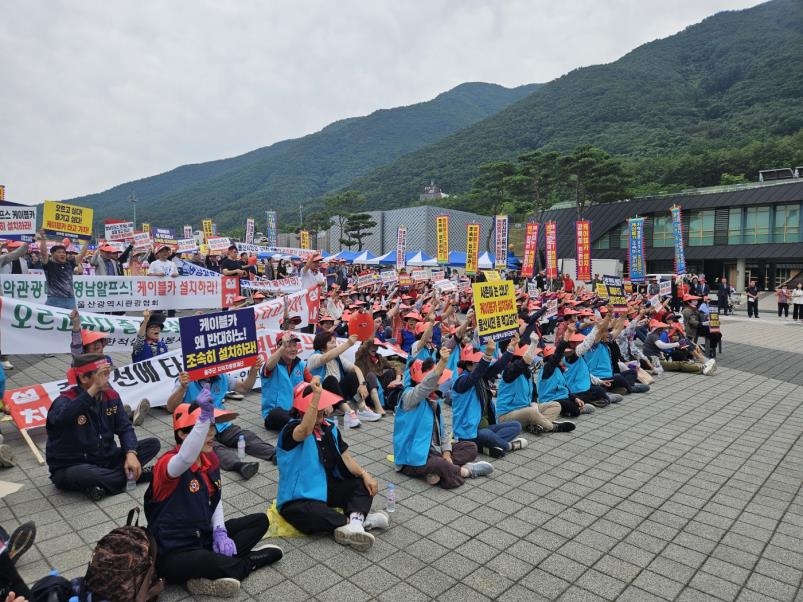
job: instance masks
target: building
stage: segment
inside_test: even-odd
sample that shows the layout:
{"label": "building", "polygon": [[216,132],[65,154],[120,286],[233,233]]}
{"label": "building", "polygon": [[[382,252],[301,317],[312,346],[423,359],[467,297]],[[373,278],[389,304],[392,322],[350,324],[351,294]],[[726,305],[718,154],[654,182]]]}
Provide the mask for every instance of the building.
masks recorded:
{"label": "building", "polygon": [[419,196],[419,201],[430,201],[437,200],[443,198],[448,198],[449,195],[443,192],[440,187],[436,184],[434,180],[431,180],[429,185],[424,187],[423,192]]}
{"label": "building", "polygon": [[[741,292],[751,278],[755,278],[761,288],[771,290],[783,283],[803,279],[803,179],[792,178],[699,190],[686,193],[642,198],[588,207],[583,217],[591,221],[592,257],[618,259],[627,262],[628,232],[626,219],[637,216],[646,217],[644,232],[647,273],[672,273],[674,269],[674,240],[669,209],[674,205],[681,205],[687,272],[705,274],[710,283],[723,275]],[[555,220],[558,225],[558,257],[574,257],[576,209],[572,206],[545,212],[544,221]]]}
{"label": "building", "polygon": [[[484,251],[489,240],[489,236],[493,231],[493,218],[468,212],[429,206],[414,206],[395,210],[367,212],[377,224],[373,229],[372,234],[364,240],[363,249],[379,255],[396,249],[397,231],[398,226],[407,226],[407,251],[422,250],[433,257],[437,254],[436,229],[436,216],[449,215],[449,244],[450,250],[466,251],[466,226],[471,223],[480,223],[480,252]],[[329,252],[338,252],[341,248],[339,241],[341,237],[339,226],[336,222],[328,231]]]}

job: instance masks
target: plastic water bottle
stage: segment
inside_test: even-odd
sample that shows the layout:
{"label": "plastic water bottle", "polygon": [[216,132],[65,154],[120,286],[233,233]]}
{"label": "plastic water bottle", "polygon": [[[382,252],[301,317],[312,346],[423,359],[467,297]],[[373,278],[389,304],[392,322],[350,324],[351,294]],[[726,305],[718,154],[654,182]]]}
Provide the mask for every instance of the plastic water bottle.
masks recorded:
{"label": "plastic water bottle", "polygon": [[389,513],[395,512],[396,499],[395,484],[389,482],[387,486],[386,501],[386,511]]}
{"label": "plastic water bottle", "polygon": [[127,492],[133,492],[136,488],[136,481],[133,470],[129,470],[127,474],[126,489]]}
{"label": "plastic water bottle", "polygon": [[240,434],[238,440],[237,449],[237,453],[239,461],[245,461],[246,457],[246,451],[245,453],[246,443],[245,438],[243,434]]}

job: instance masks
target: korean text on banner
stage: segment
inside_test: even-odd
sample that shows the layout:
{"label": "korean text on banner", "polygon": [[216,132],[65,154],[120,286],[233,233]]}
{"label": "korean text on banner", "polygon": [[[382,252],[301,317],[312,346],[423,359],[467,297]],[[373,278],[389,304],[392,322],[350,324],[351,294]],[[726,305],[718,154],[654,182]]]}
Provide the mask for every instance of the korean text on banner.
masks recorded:
{"label": "korean text on banner", "polygon": [[549,279],[556,279],[558,275],[557,264],[557,227],[556,222],[550,221],[545,224],[546,250],[546,277]]}
{"label": "korean text on banner", "polygon": [[526,226],[524,254],[521,273],[523,277],[531,278],[535,272],[535,261],[537,250],[537,245],[539,224],[535,222],[529,222]]}
{"label": "korean text on banner", "polygon": [[245,242],[251,244],[254,242],[254,233],[255,225],[254,218],[249,217],[246,221],[245,238]]}
{"label": "korean text on banner", "polygon": [[66,237],[75,240],[89,240],[92,235],[93,209],[68,204],[55,201],[45,201],[43,212],[43,227],[46,234],[61,238]]}
{"label": "korean text on banner", "polygon": [[210,238],[214,238],[213,227],[213,223],[211,219],[202,219],[202,228],[204,236],[205,241],[208,242]]}
{"label": "korean text on banner", "polygon": [[107,241],[121,241],[132,238],[134,233],[134,222],[118,222],[114,223],[105,223],[105,237]]}
{"label": "korean text on banner", "polygon": [[276,211],[266,211],[267,223],[266,233],[267,245],[274,246],[278,244],[278,217]]}
{"label": "korean text on banner", "polygon": [[448,215],[441,215],[436,217],[436,232],[437,252],[436,257],[438,264],[444,265],[448,263],[449,247],[449,219]]}
{"label": "korean text on banner", "polygon": [[515,285],[511,280],[491,283],[474,283],[472,287],[478,334],[481,342],[505,340],[513,336],[513,332],[518,328],[518,315],[515,296]]}
{"label": "korean text on banner", "polygon": [[176,238],[173,230],[168,228],[157,228],[155,227],[151,229],[150,234],[155,243],[163,245],[176,246]]}
{"label": "korean text on banner", "polygon": [[646,271],[644,252],[644,234],[643,236],[645,218],[641,217],[628,219],[629,229],[629,243],[628,247],[629,251],[629,273],[631,281],[638,282],[645,281]]}
{"label": "korean text on banner", "polygon": [[508,235],[508,215],[497,215],[495,218],[495,256],[494,269],[505,269],[507,265]]}
{"label": "korean text on banner", "polygon": [[5,201],[0,201],[0,238],[7,236],[32,235],[36,233],[37,215],[37,208],[33,207]]}
{"label": "korean text on banner", "polygon": [[193,237],[193,233],[192,226],[190,225],[184,225],[183,228],[183,237],[186,239],[191,238]]}
{"label": "korean text on banner", "polygon": [[578,220],[576,223],[576,279],[582,281],[587,282],[591,280],[591,255],[590,232],[590,222],[587,220]]}
{"label": "korean text on banner", "polygon": [[482,273],[486,281],[491,282],[497,282],[502,280],[501,276],[499,271],[495,270],[482,270]]}
{"label": "korean text on banner", "polygon": [[721,332],[720,319],[718,311],[711,311],[709,315],[709,333],[717,333]]}
{"label": "korean text on banner", "polygon": [[546,305],[547,309],[543,317],[545,319],[549,319],[557,316],[558,310],[558,298],[548,300]]}
{"label": "korean text on banner", "polygon": [[671,280],[667,280],[659,282],[659,293],[662,297],[666,297],[671,296],[671,288],[672,284]]}
{"label": "korean text on banner", "polygon": [[150,247],[151,241],[149,233],[145,232],[138,232],[133,234],[132,238],[133,240],[134,248],[141,249]]}
{"label": "korean text on banner", "polygon": [[247,308],[239,310],[179,318],[179,326],[182,342],[182,351],[185,370],[193,380],[210,377],[219,374],[241,369],[255,364],[258,356],[257,333],[254,313],[252,309]]}
{"label": "korean text on banner", "polygon": [[141,227],[142,232],[148,234],[149,238],[150,236],[150,232],[151,228],[150,223],[144,222],[142,222]]}
{"label": "korean text on banner", "polygon": [[685,255],[683,237],[681,206],[674,205],[670,209],[673,230],[674,248],[674,256],[675,274],[682,275],[686,273]]}
{"label": "korean text on banner", "polygon": [[405,226],[399,226],[397,230],[396,265],[396,270],[401,271],[405,269],[406,265],[406,251],[407,229]]}
{"label": "korean text on banner", "polygon": [[180,253],[185,253],[194,252],[198,251],[198,244],[194,238],[186,238],[184,239],[178,239],[176,242],[176,252],[182,254]]}
{"label": "korean text on banner", "polygon": [[605,286],[610,306],[611,304],[614,310],[621,313],[627,310],[627,301],[622,278],[617,276],[603,275],[603,283]]}
{"label": "korean text on banner", "polygon": [[226,253],[231,243],[229,238],[223,237],[213,237],[207,239],[207,243],[210,253]]}
{"label": "korean text on banner", "polygon": [[302,230],[299,232],[300,242],[300,247],[306,250],[311,249],[310,242],[310,235],[308,230]]}
{"label": "korean text on banner", "polygon": [[466,241],[466,275],[475,275],[478,269],[480,228],[479,224],[467,224]]}

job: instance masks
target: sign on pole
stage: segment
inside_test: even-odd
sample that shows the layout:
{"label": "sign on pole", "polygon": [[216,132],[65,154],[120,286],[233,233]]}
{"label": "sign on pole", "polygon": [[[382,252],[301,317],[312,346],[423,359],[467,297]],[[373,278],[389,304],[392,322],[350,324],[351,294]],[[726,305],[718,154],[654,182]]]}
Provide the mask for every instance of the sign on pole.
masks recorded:
{"label": "sign on pole", "polygon": [[480,228],[479,224],[467,224],[466,245],[466,275],[475,275],[478,269]]}
{"label": "sign on pole", "polygon": [[495,218],[495,261],[494,265],[495,269],[505,269],[507,265],[508,233],[508,215],[497,215]]}
{"label": "sign on pole", "polygon": [[449,257],[449,238],[448,234],[449,226],[449,219],[448,215],[436,216],[436,224],[437,260],[438,264],[444,265],[448,263]]}
{"label": "sign on pole", "polygon": [[45,201],[43,212],[43,226],[45,233],[51,236],[76,240],[89,240],[92,235],[93,209],[54,201]]}
{"label": "sign on pole", "polygon": [[251,307],[238,310],[209,314],[188,316],[179,318],[179,328],[181,337],[184,368],[192,380],[196,380],[252,366],[256,363],[258,355],[257,332],[254,312]]}
{"label": "sign on pole", "polygon": [[472,285],[474,305],[478,334],[481,342],[505,340],[512,337],[514,332],[518,327],[518,314],[515,295],[515,286],[512,280],[505,281],[476,283]]}

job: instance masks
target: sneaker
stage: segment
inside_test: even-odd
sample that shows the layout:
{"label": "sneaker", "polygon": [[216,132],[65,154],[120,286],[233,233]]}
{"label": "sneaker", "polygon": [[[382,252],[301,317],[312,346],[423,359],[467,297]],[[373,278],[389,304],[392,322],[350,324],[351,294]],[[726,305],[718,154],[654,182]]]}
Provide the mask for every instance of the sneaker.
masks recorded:
{"label": "sneaker", "polygon": [[482,461],[477,461],[479,462],[467,463],[463,466],[468,469],[470,478],[476,478],[482,476],[487,476],[491,474],[494,469],[493,465],[488,462]]}
{"label": "sneaker", "polygon": [[371,548],[375,539],[373,535],[363,530],[356,530],[349,524],[334,529],[334,536],[335,540],[338,544],[353,547],[356,551],[365,552]]}
{"label": "sneaker", "polygon": [[606,395],[609,402],[609,403],[614,404],[619,403],[623,400],[623,396],[618,394],[612,393],[610,393]]}
{"label": "sneaker", "polygon": [[545,433],[545,430],[541,426],[534,424],[529,424],[524,427],[525,431],[531,434],[536,435],[541,435]]}
{"label": "sneaker", "polygon": [[244,480],[248,480],[257,474],[259,467],[259,463],[255,462],[244,462],[240,463],[236,470],[241,476]]}
{"label": "sneaker", "polygon": [[144,421],[146,416],[150,409],[150,404],[148,399],[143,398],[138,404],[132,415],[132,424],[135,426],[141,426]]}
{"label": "sneaker", "polygon": [[227,399],[236,400],[242,400],[244,399],[244,395],[236,391],[230,391],[225,394],[225,398]]}
{"label": "sneaker", "polygon": [[153,466],[148,466],[142,468],[140,476],[137,480],[137,484],[150,483],[153,479]]}
{"label": "sneaker", "polygon": [[628,389],[625,387],[614,387],[609,391],[612,393],[623,395],[628,393]]}
{"label": "sneaker", "polygon": [[636,383],[631,386],[631,393],[645,393],[650,391],[650,386],[642,383]]}
{"label": "sneaker", "polygon": [[603,408],[608,406],[611,402],[606,398],[604,399],[596,399],[589,401],[584,402],[587,408],[589,404],[599,408]]}
{"label": "sneaker", "polygon": [[352,409],[352,411],[344,415],[343,423],[346,428],[358,428],[362,425],[356,413]]}
{"label": "sneaker", "polygon": [[569,432],[574,431],[576,427],[575,423],[568,421],[559,421],[561,422],[555,421],[557,422],[553,422],[553,427],[554,427],[552,432]]}
{"label": "sneaker", "polygon": [[580,414],[592,414],[594,411],[594,406],[588,403],[586,403],[583,408],[584,409],[580,410]]}
{"label": "sneaker", "polygon": [[129,420],[133,420],[133,410],[130,405],[124,403],[123,407],[126,414],[129,418]]}
{"label": "sneaker", "polygon": [[232,578],[221,578],[213,580],[202,578],[188,579],[186,585],[186,589],[195,596],[208,596],[225,598],[229,598],[237,596],[240,590],[240,581]]}
{"label": "sneaker", "polygon": [[6,544],[9,558],[12,563],[16,563],[17,559],[23,555],[33,544],[36,534],[36,527],[34,522],[30,521],[21,525],[13,531]]}
{"label": "sneaker", "polygon": [[283,557],[283,552],[280,547],[272,544],[265,543],[254,548],[248,553],[248,557],[251,562],[253,570],[275,563]]}
{"label": "sneaker", "polygon": [[5,370],[10,370],[14,368],[14,366],[7,360],[2,360],[0,363]]}
{"label": "sneaker", "polygon": [[96,502],[101,500],[105,497],[106,493],[102,487],[98,486],[92,486],[85,490],[87,497],[92,501]]}
{"label": "sneaker", "polygon": [[379,529],[383,530],[389,528],[390,519],[389,514],[383,511],[379,511],[377,512],[369,513],[365,518],[363,525],[365,530],[369,531],[375,529]]}
{"label": "sneaker", "polygon": [[527,439],[520,437],[510,441],[510,451],[516,451],[521,450],[527,447],[528,443],[529,443]]}
{"label": "sneaker", "polygon": [[489,456],[493,458],[502,458],[506,453],[504,449],[500,447],[494,446],[496,447],[483,447],[479,448],[480,453]]}
{"label": "sneaker", "polygon": [[372,411],[366,407],[365,409],[357,410],[356,414],[360,421],[365,422],[373,422],[381,420],[381,415]]}
{"label": "sneaker", "polygon": [[9,468],[15,466],[15,457],[12,450],[10,446],[6,444],[0,444],[0,467]]}
{"label": "sneaker", "polygon": [[703,365],[702,374],[705,375],[713,375],[716,370],[716,362],[714,359],[710,359]]}

